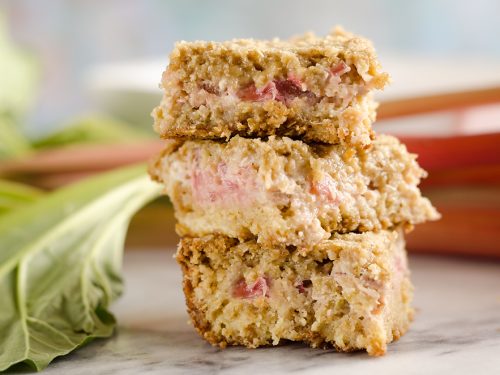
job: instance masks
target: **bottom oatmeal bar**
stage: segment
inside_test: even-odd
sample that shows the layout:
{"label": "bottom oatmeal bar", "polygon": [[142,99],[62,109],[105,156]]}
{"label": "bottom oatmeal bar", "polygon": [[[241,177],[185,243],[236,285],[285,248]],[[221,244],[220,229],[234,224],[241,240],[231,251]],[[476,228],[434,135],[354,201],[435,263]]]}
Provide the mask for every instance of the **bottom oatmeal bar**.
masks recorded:
{"label": "bottom oatmeal bar", "polygon": [[384,355],[388,343],[399,338],[407,330],[413,311],[410,305],[412,293],[402,230],[353,234],[337,234],[308,250],[289,246],[265,247],[253,241],[242,242],[222,235],[211,235],[200,238],[183,238],[179,244],[177,259],[182,267],[184,278],[184,289],[188,309],[195,327],[202,337],[215,346],[242,345],[253,348],[264,345],[277,345],[283,340],[302,341],[314,347],[334,347],[340,351],[366,350],[370,355]]}

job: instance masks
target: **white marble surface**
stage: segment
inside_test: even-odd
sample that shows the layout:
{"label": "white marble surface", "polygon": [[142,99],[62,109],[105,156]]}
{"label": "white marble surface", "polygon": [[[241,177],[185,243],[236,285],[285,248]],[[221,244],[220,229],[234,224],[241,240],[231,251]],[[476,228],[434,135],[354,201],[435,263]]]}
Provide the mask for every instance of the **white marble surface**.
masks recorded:
{"label": "white marble surface", "polygon": [[500,262],[417,256],[410,258],[416,290],[416,318],[409,332],[397,342],[390,345],[386,357],[372,358],[363,353],[343,354],[331,350],[311,349],[299,344],[253,350],[239,348],[217,349],[204,342],[187,323],[180,283],[180,273],[170,253],[157,251],[127,252],[125,259],[126,293],[114,308],[120,324],[116,334],[112,339],[95,341],[71,355],[55,361],[47,370],[47,374],[239,374],[251,373],[256,374],[294,373],[307,374],[336,373],[344,375],[353,374],[500,374]]}

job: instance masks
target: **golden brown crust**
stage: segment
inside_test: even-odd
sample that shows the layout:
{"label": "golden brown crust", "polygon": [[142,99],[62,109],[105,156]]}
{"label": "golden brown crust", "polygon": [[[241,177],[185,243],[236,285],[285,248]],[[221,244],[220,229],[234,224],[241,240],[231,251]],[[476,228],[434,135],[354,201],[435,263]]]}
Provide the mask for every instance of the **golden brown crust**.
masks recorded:
{"label": "golden brown crust", "polygon": [[233,104],[230,109],[222,105],[213,105],[210,110],[203,106],[194,109],[190,105],[184,104],[173,112],[167,99],[163,100],[161,105],[153,111],[156,129],[163,138],[206,139],[227,139],[235,135],[246,137],[263,137],[272,135],[285,136],[309,142],[322,142],[332,144],[342,143],[363,147],[369,145],[373,137],[372,124],[375,120],[376,116],[375,110],[378,105],[369,97],[363,97],[344,108],[332,111],[331,106],[327,103],[317,103],[307,111],[301,111],[302,103],[287,106],[281,102],[271,101],[260,103],[237,102]]}
{"label": "golden brown crust", "polygon": [[[212,332],[211,325],[204,314],[197,306],[194,301],[194,288],[197,286],[192,284],[192,280],[197,278],[192,274],[196,271],[190,266],[190,260],[194,254],[203,252],[204,243],[197,241],[192,241],[187,247],[181,239],[176,257],[177,262],[181,267],[183,275],[183,288],[187,310],[194,327],[197,331],[206,341],[215,346],[225,348],[228,343],[223,340]],[[238,241],[219,236],[214,239],[214,246],[223,249],[229,248],[235,245]]]}
{"label": "golden brown crust", "polygon": [[[292,248],[263,248],[253,242],[242,243],[224,236],[215,235],[202,238],[182,238],[177,254],[177,260],[182,267],[184,278],[184,290],[189,313],[196,329],[202,337],[213,345],[224,347],[228,345],[243,345],[251,348],[278,344],[284,340],[301,341],[313,347],[334,347],[340,351],[367,350],[370,355],[384,355],[388,343],[399,338],[408,328],[413,312],[410,306],[412,287],[409,281],[401,232],[383,232],[379,233],[336,235],[332,240],[326,241],[307,254]],[[235,296],[231,289],[237,280],[251,281],[262,277],[266,278],[270,292],[250,298]],[[308,278],[307,291],[298,293],[296,281]]]}

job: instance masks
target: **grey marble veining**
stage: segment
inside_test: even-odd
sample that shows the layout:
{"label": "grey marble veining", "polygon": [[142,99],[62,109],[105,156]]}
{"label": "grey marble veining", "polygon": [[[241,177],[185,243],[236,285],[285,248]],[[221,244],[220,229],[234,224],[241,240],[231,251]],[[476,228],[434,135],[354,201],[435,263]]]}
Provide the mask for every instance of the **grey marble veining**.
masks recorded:
{"label": "grey marble veining", "polygon": [[297,344],[251,350],[243,348],[230,348],[223,350],[212,347],[199,338],[192,327],[188,325],[180,285],[180,273],[169,252],[149,251],[138,251],[125,254],[126,295],[114,306],[120,325],[113,339],[95,341],[71,355],[55,361],[45,373],[52,374],[262,374],[289,373],[311,374],[338,373],[343,375],[364,373],[405,374],[500,374],[500,263],[420,256],[410,258],[416,290],[415,305],[417,309],[416,318],[409,332],[397,342],[390,345],[386,357],[372,358],[364,353],[337,353],[332,350],[313,349]]}

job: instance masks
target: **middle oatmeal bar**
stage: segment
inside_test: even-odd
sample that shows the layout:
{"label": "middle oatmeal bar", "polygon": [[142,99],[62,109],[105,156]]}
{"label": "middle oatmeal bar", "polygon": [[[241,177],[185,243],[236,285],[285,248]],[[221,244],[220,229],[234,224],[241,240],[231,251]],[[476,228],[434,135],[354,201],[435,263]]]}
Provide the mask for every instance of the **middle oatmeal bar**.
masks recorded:
{"label": "middle oatmeal bar", "polygon": [[375,138],[371,146],[364,150],[340,145],[308,144],[285,137],[271,137],[267,140],[233,137],[227,142],[204,140],[172,141],[151,167],[152,176],[166,185],[166,191],[173,203],[178,222],[177,231],[182,236],[200,237],[214,232],[243,240],[256,237],[259,244],[284,244],[308,247],[329,238],[332,232],[364,232],[392,228],[401,224],[407,226],[438,218],[438,214],[427,198],[422,197],[417,185],[426,174],[417,164],[415,155],[408,153],[405,146],[393,137],[380,135]]}
{"label": "middle oatmeal bar", "polygon": [[307,142],[344,143],[365,146],[370,143],[376,106],[370,91],[374,89],[382,89],[388,81],[388,75],[381,70],[373,48],[370,41],[337,28],[333,33],[323,38],[309,34],[286,41],[281,40],[263,41],[249,39],[224,42],[179,42],[170,56],[170,62],[160,83],[165,93],[162,102],[153,112],[156,129],[164,139],[176,137],[205,139],[226,138],[236,135],[248,137],[259,137],[277,135],[301,139]]}

